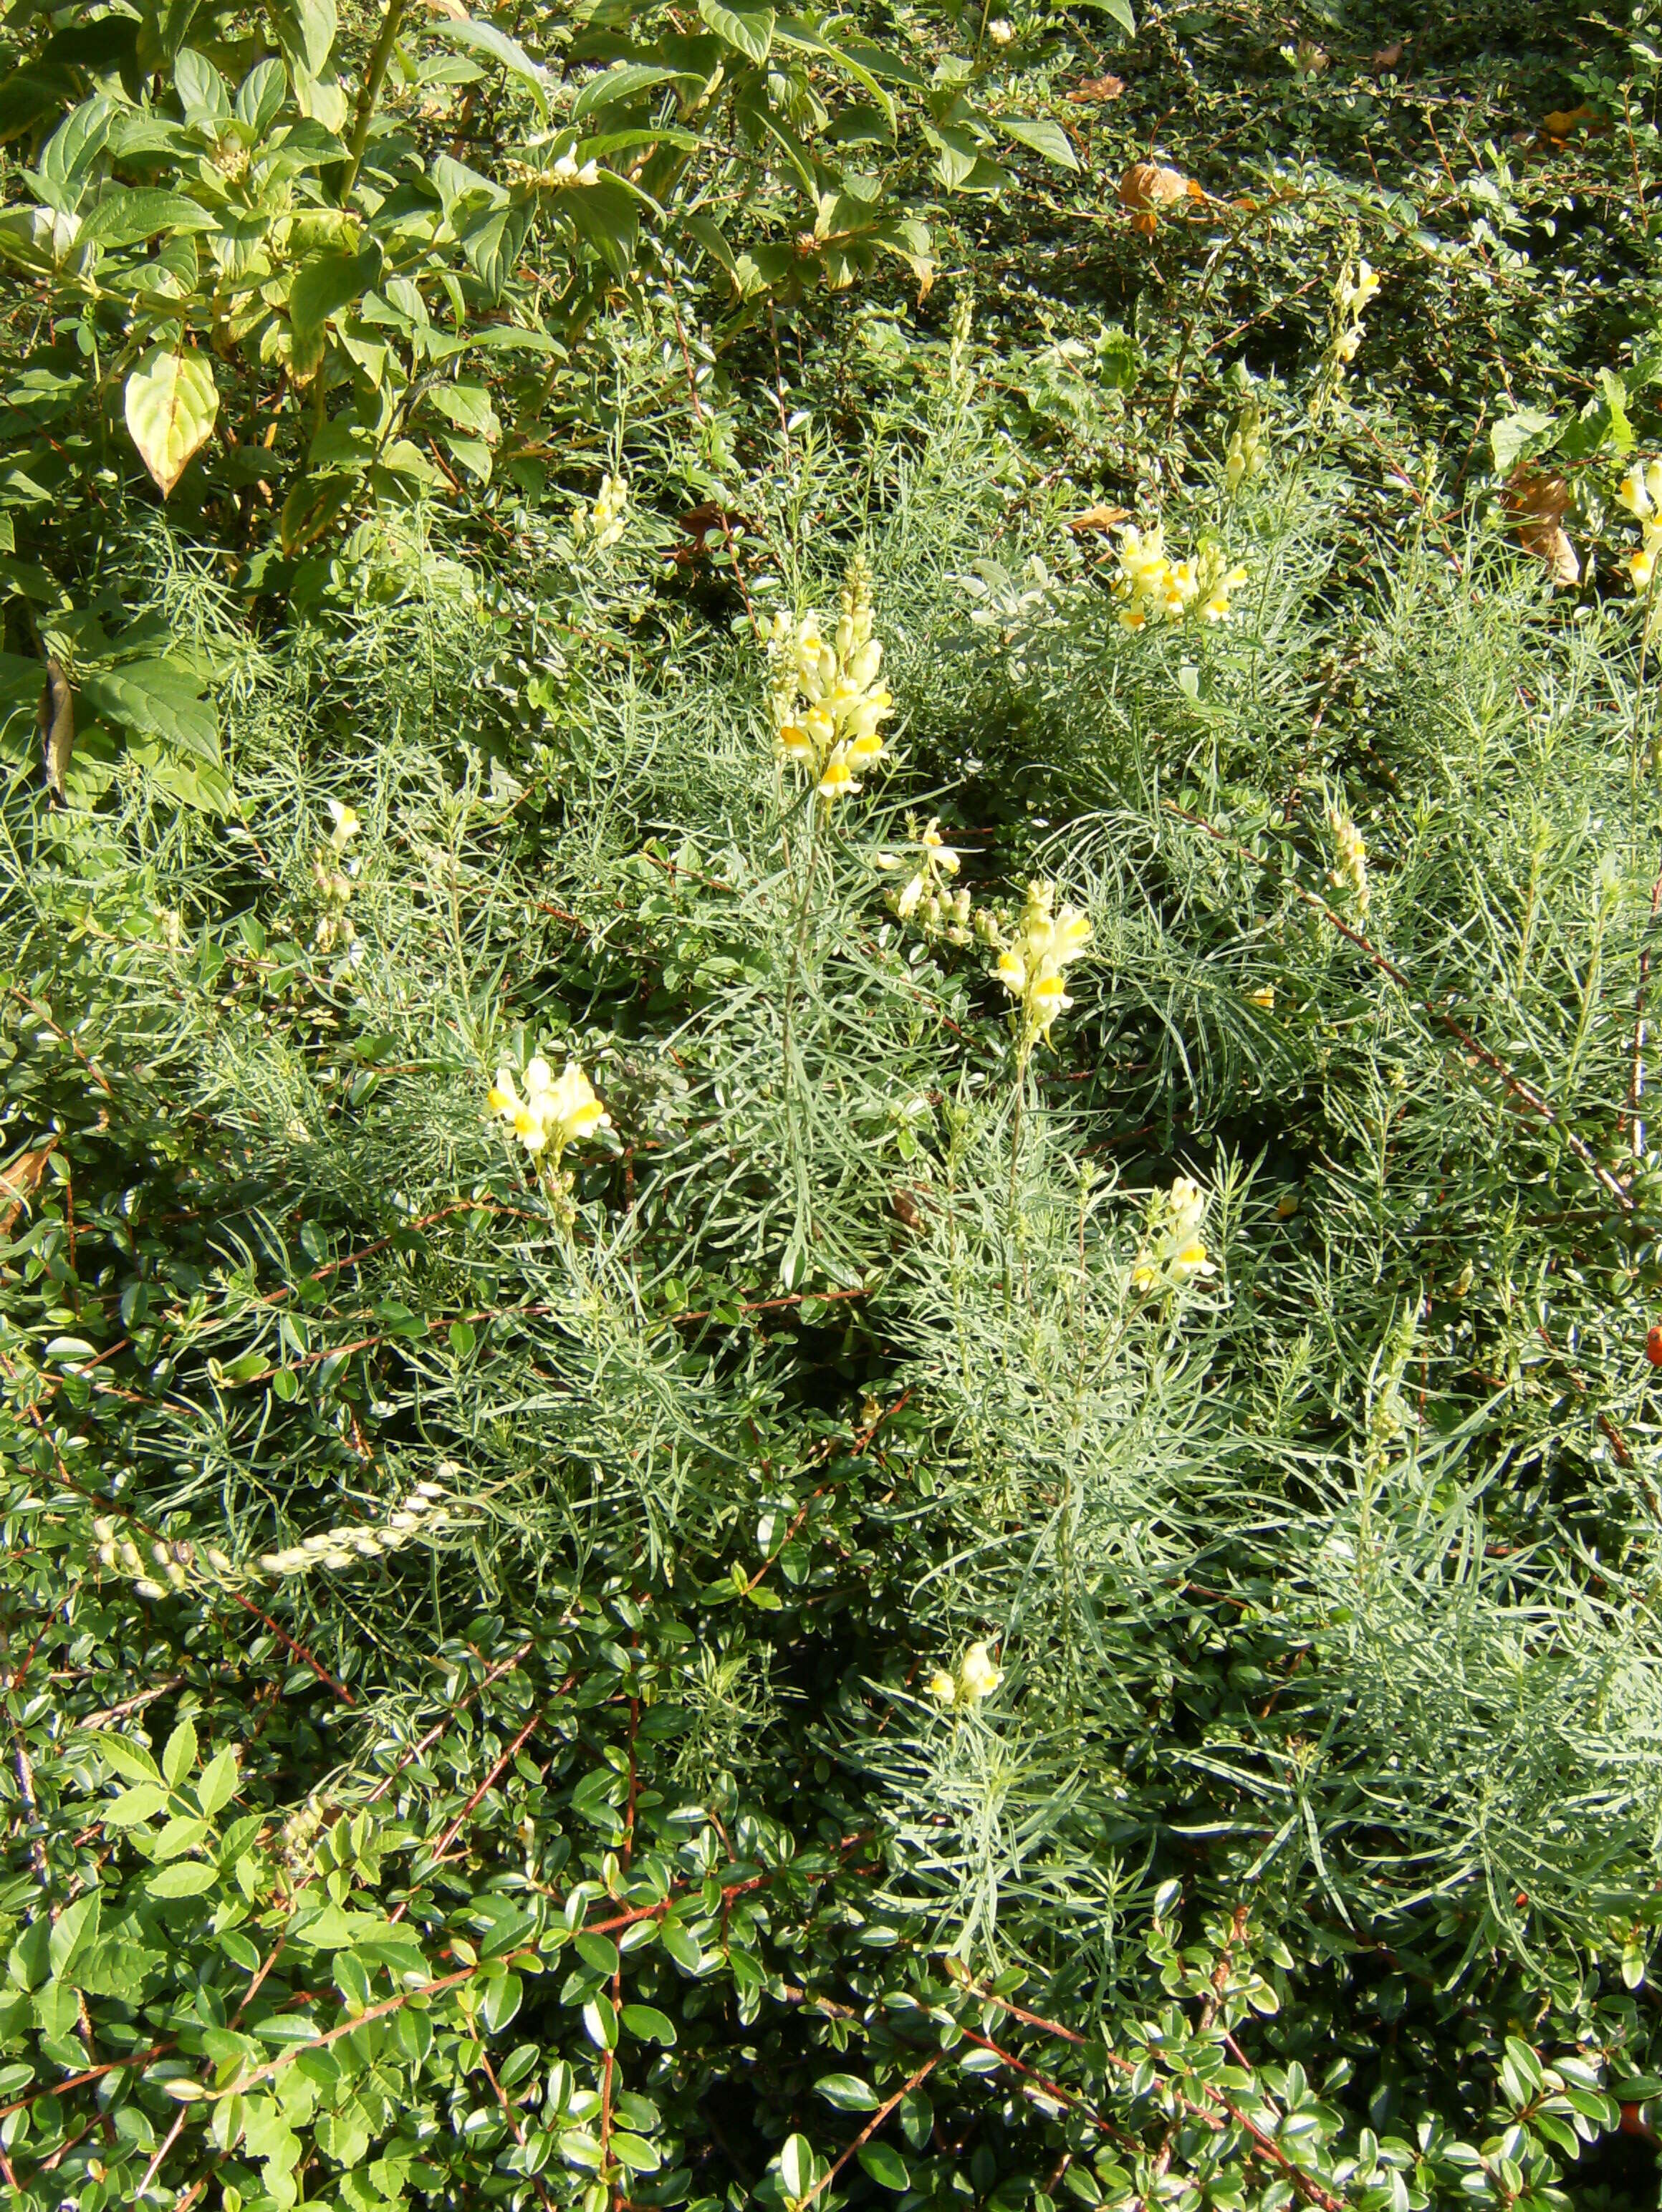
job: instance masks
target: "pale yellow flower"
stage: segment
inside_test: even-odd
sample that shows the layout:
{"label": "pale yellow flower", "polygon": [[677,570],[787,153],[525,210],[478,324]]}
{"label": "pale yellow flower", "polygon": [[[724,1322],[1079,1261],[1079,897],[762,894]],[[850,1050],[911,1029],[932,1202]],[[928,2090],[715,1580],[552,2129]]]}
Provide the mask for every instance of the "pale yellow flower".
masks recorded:
{"label": "pale yellow flower", "polygon": [[556,1163],[570,1144],[587,1139],[611,1121],[578,1062],[570,1060],[557,1081],[546,1060],[539,1055],[526,1064],[523,1097],[516,1087],[512,1070],[501,1066],[486,1096],[490,1110],[507,1124],[533,1158],[548,1152]]}
{"label": "pale yellow flower", "polygon": [[795,619],[782,612],[775,617],[766,641],[770,672],[770,714],[780,751],[812,775],[817,792],[827,805],[861,789],[856,775],[882,758],[885,745],[880,726],[893,711],[892,694],[880,682],[882,645],[873,635],[873,605],[869,573],[857,556],[850,566],[834,637],[827,640],[813,610]]}
{"label": "pale yellow flower", "polygon": [[931,1674],[927,1686],[928,1694],[944,1706],[953,1706],[957,1698],[957,1686],[953,1674],[938,1668]]}
{"label": "pale yellow flower", "polygon": [[1001,942],[993,974],[1010,994],[1020,1001],[1017,1015],[1018,1048],[1025,1057],[1037,1041],[1047,1041],[1055,1018],[1072,1003],[1063,987],[1063,969],[1090,943],[1091,926],[1087,917],[1069,905],[1055,909],[1055,886],[1046,881],[1032,883],[1019,930],[1012,942]]}
{"label": "pale yellow flower", "polygon": [[1002,1679],[1002,1672],[991,1659],[987,1644],[977,1641],[968,1647],[959,1664],[957,1680],[957,1689],[960,1701],[967,1705],[983,1702],[995,1691]]}

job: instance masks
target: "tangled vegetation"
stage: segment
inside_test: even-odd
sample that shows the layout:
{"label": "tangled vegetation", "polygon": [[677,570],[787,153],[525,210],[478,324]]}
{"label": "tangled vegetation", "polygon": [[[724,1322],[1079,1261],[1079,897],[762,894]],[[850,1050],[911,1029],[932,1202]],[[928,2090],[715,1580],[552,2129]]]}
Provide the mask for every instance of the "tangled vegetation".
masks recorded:
{"label": "tangled vegetation", "polygon": [[0,2179],[31,2209],[548,2207],[1387,2212],[1653,2206],[1662,2107],[1661,1161],[1653,1140],[1662,506],[1655,8],[1596,24],[1465,0],[1409,23],[1372,6],[776,10],[587,0],[570,12],[25,1],[0,30],[0,1685],[5,1698]]}

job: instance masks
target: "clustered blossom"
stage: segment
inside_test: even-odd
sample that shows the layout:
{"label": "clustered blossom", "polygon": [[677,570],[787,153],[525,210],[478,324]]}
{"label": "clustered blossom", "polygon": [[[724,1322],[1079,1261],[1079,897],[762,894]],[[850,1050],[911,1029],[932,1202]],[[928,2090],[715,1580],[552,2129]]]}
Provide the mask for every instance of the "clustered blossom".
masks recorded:
{"label": "clustered blossom", "polygon": [[313,1534],[299,1544],[264,1555],[259,1563],[267,1576],[286,1577],[322,1568],[336,1571],[394,1552],[417,1537],[435,1534],[454,1517],[441,1502],[445,1494],[440,1485],[426,1481],[417,1484],[405,1499],[379,1522],[338,1527]]}
{"label": "clustered blossom", "polygon": [[826,805],[860,791],[859,773],[877,763],[885,750],[880,724],[894,711],[891,692],[880,682],[882,645],[873,635],[873,599],[869,570],[858,556],[850,564],[834,637],[826,640],[813,611],[795,620],[782,612],[775,617],[767,645],[771,676],[770,713],[776,741],[783,756],[806,769]]}
{"label": "clustered blossom", "polygon": [[1352,818],[1336,804],[1329,805],[1327,821],[1337,850],[1337,860],[1328,878],[1336,888],[1348,889],[1354,894],[1358,911],[1366,916],[1372,898],[1365,842]]}
{"label": "clustered blossom", "polygon": [[986,1642],[978,1641],[968,1646],[955,1674],[940,1668],[932,1674],[928,1686],[930,1696],[944,1706],[973,1707],[990,1696],[1002,1680],[1002,1672],[992,1659]]}
{"label": "clustered blossom", "polygon": [[1168,1290],[1216,1273],[1201,1235],[1208,1203],[1205,1194],[1191,1177],[1178,1176],[1168,1192],[1156,1194],[1151,1203],[1146,1236],[1130,1278],[1134,1288],[1142,1291]]}
{"label": "clustered blossom", "polygon": [[1367,306],[1380,287],[1380,278],[1364,258],[1357,263],[1354,275],[1348,268],[1342,276],[1335,295],[1336,325],[1332,351],[1336,362],[1342,365],[1350,363],[1359,349],[1362,336],[1361,318]]}
{"label": "clustered blossom", "polygon": [[588,1138],[611,1122],[584,1072],[575,1060],[569,1060],[562,1075],[556,1080],[548,1061],[539,1054],[527,1062],[523,1073],[523,1096],[516,1086],[512,1069],[502,1066],[487,1095],[490,1109],[508,1125],[533,1158],[544,1155],[555,1165],[571,1143]]}
{"label": "clustered blossom", "polygon": [[603,476],[596,498],[589,509],[579,508],[572,519],[572,538],[578,544],[592,543],[594,550],[606,552],[621,538],[625,525],[628,490],[627,479],[607,473]]}
{"label": "clustered blossom", "polygon": [[1069,905],[1055,909],[1055,886],[1047,881],[1031,882],[1021,921],[1014,939],[1001,943],[994,974],[1018,1004],[1015,1012],[1019,1051],[1024,1060],[1036,1041],[1047,1041],[1055,1018],[1072,1004],[1063,988],[1063,969],[1087,946],[1093,932],[1087,917]]}
{"label": "clustered blossom", "polygon": [[1635,592],[1642,596],[1651,589],[1659,555],[1662,555],[1662,460],[1653,460],[1642,468],[1636,467],[1622,478],[1616,493],[1617,501],[1641,524],[1642,544],[1627,556],[1626,564]]}
{"label": "clustered blossom", "polygon": [[904,884],[885,893],[890,910],[903,922],[915,921],[927,939],[941,936],[959,946],[970,943],[971,894],[965,886],[952,891],[947,884],[959,872],[959,855],[941,839],[938,819],[932,819],[919,833],[914,818],[908,821],[914,839],[915,858],[885,853],[879,856],[878,866],[885,871],[912,870]]}
{"label": "clustered blossom", "polygon": [[1166,550],[1162,526],[1156,524],[1145,531],[1132,524],[1123,532],[1118,548],[1118,572],[1113,589],[1121,604],[1119,621],[1128,628],[1141,630],[1150,621],[1179,624],[1192,613],[1209,623],[1230,619],[1230,593],[1247,580],[1244,568],[1230,566],[1221,548],[1207,544],[1194,558],[1173,562]]}

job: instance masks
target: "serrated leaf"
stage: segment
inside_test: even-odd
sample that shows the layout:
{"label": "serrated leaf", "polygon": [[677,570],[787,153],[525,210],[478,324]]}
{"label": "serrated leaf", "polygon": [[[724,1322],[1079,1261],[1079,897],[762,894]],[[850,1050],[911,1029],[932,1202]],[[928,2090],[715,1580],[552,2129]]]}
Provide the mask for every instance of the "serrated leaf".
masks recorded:
{"label": "serrated leaf", "polygon": [[190,460],[210,436],[218,408],[218,392],[207,360],[192,348],[179,351],[156,346],[128,377],[123,401],[126,426],[140,457],[165,500],[170,495]]}
{"label": "serrated leaf", "polygon": [[100,1893],[94,1890],[65,1907],[52,1927],[48,1949],[50,1972],[54,1978],[67,1977],[77,1954],[94,1940],[98,1930],[100,1911]]}
{"label": "serrated leaf", "polygon": [[722,4],[722,0],[699,0],[698,13],[707,26],[722,40],[758,65],[766,62],[771,47],[776,20],[775,10],[770,8],[735,8]]}
{"label": "serrated leaf", "polygon": [[1048,118],[999,118],[999,126],[1005,135],[1064,169],[1075,170],[1080,167],[1073,145],[1062,126]]}
{"label": "serrated leaf", "polygon": [[197,1784],[197,1795],[204,1814],[211,1818],[235,1795],[239,1779],[238,1764],[234,1749],[228,1746],[219,1752],[204,1770]]}
{"label": "serrated leaf", "polygon": [[180,1722],[170,1735],[163,1751],[161,1765],[164,1778],[174,1789],[180,1788],[196,1765],[198,1755],[198,1738],[193,1723],[187,1718]]}
{"label": "serrated leaf", "polygon": [[113,1731],[86,1731],[85,1739],[96,1749],[110,1769],[133,1782],[161,1782],[161,1773],[148,1749]]}
{"label": "serrated leaf", "polygon": [[165,1808],[168,1795],[161,1784],[145,1781],[125,1790],[106,1808],[102,1816],[107,1826],[116,1827],[133,1826],[148,1820]]}

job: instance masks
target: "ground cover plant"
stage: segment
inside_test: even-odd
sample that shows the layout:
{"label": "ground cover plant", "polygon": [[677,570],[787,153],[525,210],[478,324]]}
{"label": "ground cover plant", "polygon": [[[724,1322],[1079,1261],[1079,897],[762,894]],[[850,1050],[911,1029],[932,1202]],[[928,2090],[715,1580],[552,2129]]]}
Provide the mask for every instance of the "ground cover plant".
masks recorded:
{"label": "ground cover plant", "polygon": [[789,18],[762,7],[358,14],[284,0],[270,10],[14,8],[3,26],[3,956],[0,1466],[7,1861],[0,1901],[0,2179],[28,2207],[718,2206],[1644,2207],[1656,2203],[1662,1808],[1662,1326],[1653,961],[1662,861],[1653,566],[1662,532],[1652,15],[1598,23],[1500,9],[880,10]]}

